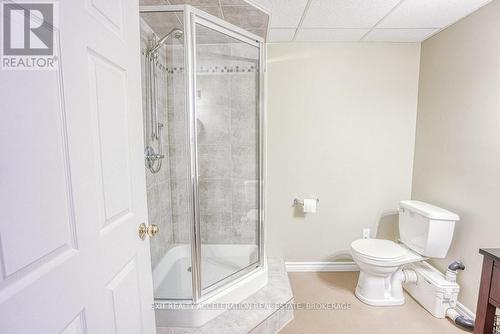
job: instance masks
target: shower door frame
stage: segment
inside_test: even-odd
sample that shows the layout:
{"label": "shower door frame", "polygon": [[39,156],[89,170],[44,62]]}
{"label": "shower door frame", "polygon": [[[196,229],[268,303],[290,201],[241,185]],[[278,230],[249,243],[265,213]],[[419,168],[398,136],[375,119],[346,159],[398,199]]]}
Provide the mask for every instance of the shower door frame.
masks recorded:
{"label": "shower door frame", "polygon": [[[189,194],[191,223],[191,255],[192,277],[192,300],[195,305],[216,295],[230,286],[236,281],[263,269],[265,265],[264,229],[265,211],[265,100],[264,90],[265,56],[265,41],[260,37],[234,25],[189,5],[155,5],[153,6],[140,6],[140,13],[163,12],[177,12],[183,15],[184,41],[184,59],[186,72],[185,83],[186,110],[188,114],[188,136],[187,140],[190,182]],[[201,234],[199,208],[198,178],[196,102],[196,29],[197,24],[233,38],[239,41],[258,48],[259,54],[257,103],[258,129],[258,218],[258,257],[257,261],[240,270],[205,288],[202,287],[201,267],[202,263],[201,244]]]}

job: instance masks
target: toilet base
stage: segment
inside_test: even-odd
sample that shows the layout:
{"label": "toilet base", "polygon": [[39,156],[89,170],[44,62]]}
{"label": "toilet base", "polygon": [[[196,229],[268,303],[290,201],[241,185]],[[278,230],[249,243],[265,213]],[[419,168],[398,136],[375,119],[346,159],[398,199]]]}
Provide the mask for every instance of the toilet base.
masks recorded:
{"label": "toilet base", "polygon": [[365,297],[362,293],[359,292],[358,288],[356,288],[355,292],[355,296],[361,301],[366,304],[373,306],[400,306],[405,304],[405,297],[397,299],[395,298],[377,299],[373,299]]}
{"label": "toilet base", "polygon": [[[404,275],[402,271],[397,267],[393,267],[377,268],[380,269],[376,274],[365,272],[362,266],[355,292],[356,297],[361,301],[366,304],[374,306],[394,306],[403,305],[405,301],[402,284]],[[385,268],[385,272],[381,271]]]}

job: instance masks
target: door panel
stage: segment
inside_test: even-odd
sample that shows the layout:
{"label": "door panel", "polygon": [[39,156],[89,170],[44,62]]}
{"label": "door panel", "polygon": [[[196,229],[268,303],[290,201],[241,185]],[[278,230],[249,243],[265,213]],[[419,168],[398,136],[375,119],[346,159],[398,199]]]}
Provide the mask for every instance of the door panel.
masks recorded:
{"label": "door panel", "polygon": [[[9,279],[14,273],[18,279],[25,276],[48,261],[76,247],[76,241],[73,236],[74,218],[70,173],[68,168],[67,139],[64,121],[65,111],[61,104],[59,77],[60,72],[44,72],[33,75],[31,71],[20,73],[6,73],[6,83],[10,78],[22,81],[30,82],[30,89],[34,91],[44,91],[45,94],[26,99],[21,85],[8,88],[8,92],[13,93],[9,98],[18,103],[14,109],[8,108],[2,110],[2,123],[9,126],[9,132],[13,134],[23,134],[30,133],[36,136],[36,140],[31,139],[29,144],[24,136],[10,137],[6,131],[1,131],[0,138],[3,144],[9,143],[8,152],[4,157],[12,157],[3,160],[1,170],[2,184],[0,188],[0,198],[16,202],[15,206],[3,205],[0,214],[2,225],[2,249],[1,256],[4,270],[2,281]],[[20,114],[19,110],[38,110],[38,112]],[[42,203],[39,198],[52,198],[53,201]],[[43,166],[43,171],[34,172],[32,168]],[[24,243],[18,243],[19,235],[23,236]],[[50,154],[45,149],[51,147]],[[41,174],[45,174],[42,179]]]}
{"label": "door panel", "polygon": [[141,326],[141,320],[139,316],[131,317],[130,313],[140,315],[141,311],[140,299],[138,286],[136,261],[135,258],[125,266],[113,279],[106,287],[109,292],[111,298],[114,317],[114,327],[116,333],[131,333],[129,334],[143,333]]}
{"label": "door panel", "polygon": [[122,144],[129,142],[127,123],[127,107],[126,84],[127,73],[123,68],[100,55],[92,52],[89,55],[89,80],[91,96],[92,112],[94,120],[94,127],[97,131],[94,136],[96,150],[99,154],[96,158],[100,187],[102,191],[101,197],[103,214],[102,221],[104,227],[119,220],[131,212],[131,198],[130,187],[131,179],[129,168],[128,146]]}
{"label": "door panel", "polygon": [[137,234],[139,224],[147,221],[144,168],[140,80],[138,5],[136,1],[80,1],[59,1],[59,27],[57,37],[58,71],[2,71],[0,79],[0,97],[4,104],[0,126],[0,155],[10,158],[1,160],[0,215],[0,333],[154,333],[154,321],[149,242],[140,240]]}
{"label": "door panel", "polygon": [[84,313],[82,312],[77,315],[71,322],[61,333],[62,334],[83,334],[87,333],[85,329],[85,322]]}
{"label": "door panel", "polygon": [[123,37],[123,10],[122,1],[118,0],[87,0],[87,7],[90,13],[94,15],[97,19],[101,21],[101,25],[106,26],[110,30],[114,32],[121,37]]}
{"label": "door panel", "polygon": [[207,289],[230,277],[234,277],[255,268],[258,262],[259,237],[259,143],[259,70],[260,52],[258,44],[252,45],[229,35],[224,29],[196,24],[196,72],[195,76],[196,92],[196,104],[198,188],[201,243],[201,288]]}

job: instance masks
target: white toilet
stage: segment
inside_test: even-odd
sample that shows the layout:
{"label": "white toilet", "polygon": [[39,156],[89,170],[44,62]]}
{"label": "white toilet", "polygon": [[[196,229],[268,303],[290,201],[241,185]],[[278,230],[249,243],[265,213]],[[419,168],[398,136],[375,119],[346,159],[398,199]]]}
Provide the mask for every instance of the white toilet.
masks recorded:
{"label": "white toilet", "polygon": [[403,265],[424,260],[428,258],[445,258],[451,243],[455,224],[460,219],[457,214],[423,202],[409,200],[400,202],[399,219],[400,244],[392,241],[379,239],[360,239],[351,243],[351,255],[360,268],[360,274],[355,293],[360,300],[367,304],[377,306],[402,305],[405,301],[403,293],[402,283],[407,280],[411,280],[411,272],[402,270]]}

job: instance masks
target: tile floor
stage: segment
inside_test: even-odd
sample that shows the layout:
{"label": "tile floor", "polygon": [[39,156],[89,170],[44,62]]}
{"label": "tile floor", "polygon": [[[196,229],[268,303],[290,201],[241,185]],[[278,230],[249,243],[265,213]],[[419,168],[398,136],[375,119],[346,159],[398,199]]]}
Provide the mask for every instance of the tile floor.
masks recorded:
{"label": "tile floor", "polygon": [[398,307],[371,307],[358,301],[353,293],[357,280],[358,272],[344,272],[326,273],[288,273],[294,295],[295,303],[350,303],[352,306],[350,310],[338,310],[330,311],[326,310],[314,311],[295,310],[293,320],[281,330],[279,334],[301,333],[299,334],[311,333],[318,334],[322,333],[361,334],[373,333],[402,334],[435,334],[468,333],[457,328],[447,319],[436,319],[407,294],[406,304]]}

